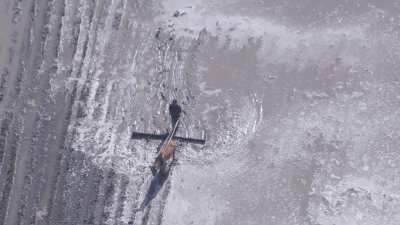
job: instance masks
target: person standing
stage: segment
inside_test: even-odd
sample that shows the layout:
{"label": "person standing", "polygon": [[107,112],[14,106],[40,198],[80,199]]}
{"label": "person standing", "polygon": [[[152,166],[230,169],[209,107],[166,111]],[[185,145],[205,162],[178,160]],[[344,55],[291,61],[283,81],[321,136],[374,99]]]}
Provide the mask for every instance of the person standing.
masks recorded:
{"label": "person standing", "polygon": [[169,108],[169,112],[171,117],[172,123],[172,128],[174,128],[181,114],[182,110],[180,106],[178,104],[176,99],[174,99],[170,105]]}

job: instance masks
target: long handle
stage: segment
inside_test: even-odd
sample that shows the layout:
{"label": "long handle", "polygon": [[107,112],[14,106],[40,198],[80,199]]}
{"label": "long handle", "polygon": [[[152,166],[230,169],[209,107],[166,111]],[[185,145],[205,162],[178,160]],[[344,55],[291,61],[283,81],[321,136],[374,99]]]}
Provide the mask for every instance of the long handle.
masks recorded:
{"label": "long handle", "polygon": [[175,134],[176,131],[180,120],[179,121],[179,117],[175,124],[173,129],[172,132],[170,132],[167,138],[164,142],[160,149],[162,149],[167,145],[168,145],[171,140]]}

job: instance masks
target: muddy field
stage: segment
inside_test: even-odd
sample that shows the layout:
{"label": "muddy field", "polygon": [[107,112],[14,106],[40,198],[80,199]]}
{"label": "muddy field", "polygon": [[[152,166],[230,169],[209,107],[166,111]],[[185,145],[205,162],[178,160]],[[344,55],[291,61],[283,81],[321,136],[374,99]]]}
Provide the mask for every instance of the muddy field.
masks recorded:
{"label": "muddy field", "polygon": [[[0,224],[141,225],[163,224],[173,225],[400,225],[400,35],[400,3],[392,0],[337,0],[161,0],[0,0]],[[132,131],[163,133],[171,129],[167,105],[176,98],[184,110],[178,135],[200,138],[206,133],[207,145],[180,143],[176,154],[177,160],[166,181],[161,184],[153,177],[149,168],[156,154],[160,141],[131,140]]]}

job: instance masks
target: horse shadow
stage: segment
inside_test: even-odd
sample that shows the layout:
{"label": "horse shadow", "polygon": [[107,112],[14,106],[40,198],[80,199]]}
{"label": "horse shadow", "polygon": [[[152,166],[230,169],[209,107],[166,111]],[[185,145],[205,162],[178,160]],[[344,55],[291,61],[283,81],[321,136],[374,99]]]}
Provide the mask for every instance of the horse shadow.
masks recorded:
{"label": "horse shadow", "polygon": [[137,209],[137,211],[141,211],[146,208],[157,195],[162,188],[168,178],[170,174],[171,165],[167,170],[163,172],[160,170],[154,174],[149,187],[147,191],[144,199],[140,205],[139,209]]}

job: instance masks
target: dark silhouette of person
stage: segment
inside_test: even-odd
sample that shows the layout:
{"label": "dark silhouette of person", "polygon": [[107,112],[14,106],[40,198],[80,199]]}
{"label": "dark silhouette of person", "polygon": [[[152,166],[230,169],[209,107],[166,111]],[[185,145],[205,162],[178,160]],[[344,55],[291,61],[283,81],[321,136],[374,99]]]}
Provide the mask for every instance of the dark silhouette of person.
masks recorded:
{"label": "dark silhouette of person", "polygon": [[174,127],[178,120],[181,114],[182,110],[180,106],[178,104],[176,99],[175,98],[169,106],[169,112],[171,117],[172,123],[172,127]]}

